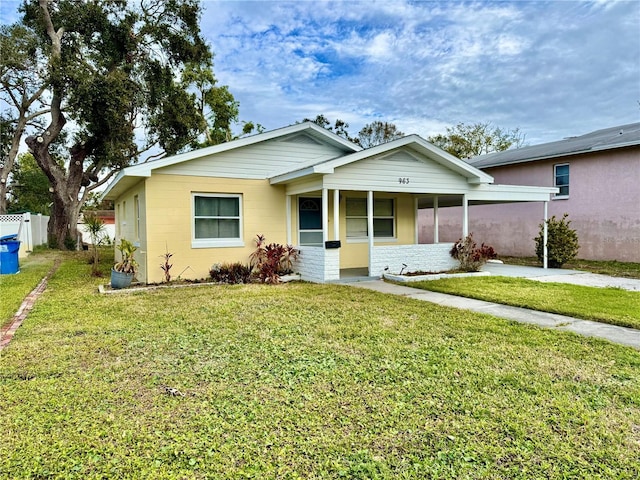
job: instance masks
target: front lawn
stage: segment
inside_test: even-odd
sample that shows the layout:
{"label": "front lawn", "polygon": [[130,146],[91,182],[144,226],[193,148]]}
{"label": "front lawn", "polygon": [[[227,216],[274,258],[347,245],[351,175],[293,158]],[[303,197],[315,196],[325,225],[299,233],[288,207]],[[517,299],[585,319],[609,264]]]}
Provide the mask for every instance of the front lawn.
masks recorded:
{"label": "front lawn", "polygon": [[0,358],[0,478],[129,478],[134,479],[321,478],[402,479],[509,478],[638,478],[640,467],[640,351],[591,338],[514,323],[491,317],[345,286],[296,283],[276,286],[205,286],[116,295],[99,295],[87,262],[69,256],[49,283],[49,287]]}
{"label": "front lawn", "polygon": [[603,288],[589,287],[560,283],[543,283],[528,279],[494,276],[451,278],[430,281],[412,282],[409,286],[417,288],[509,305],[543,311],[633,328],[640,329],[640,292],[625,291],[617,288]]}

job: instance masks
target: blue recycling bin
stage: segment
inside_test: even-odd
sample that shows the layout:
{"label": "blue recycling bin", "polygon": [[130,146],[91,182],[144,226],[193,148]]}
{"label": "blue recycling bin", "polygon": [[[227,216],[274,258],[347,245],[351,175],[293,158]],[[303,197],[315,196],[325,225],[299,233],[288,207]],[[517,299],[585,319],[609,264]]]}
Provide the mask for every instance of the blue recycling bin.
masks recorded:
{"label": "blue recycling bin", "polygon": [[7,235],[9,236],[0,237],[0,274],[15,274],[19,272],[18,253],[21,241],[17,240],[17,235]]}

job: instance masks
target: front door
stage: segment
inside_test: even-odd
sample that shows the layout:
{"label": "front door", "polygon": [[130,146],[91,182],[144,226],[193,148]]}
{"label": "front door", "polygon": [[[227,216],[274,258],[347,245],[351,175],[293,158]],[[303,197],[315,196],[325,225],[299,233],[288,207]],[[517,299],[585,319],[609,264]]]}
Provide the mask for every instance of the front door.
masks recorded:
{"label": "front door", "polygon": [[322,199],[319,197],[298,197],[298,204],[299,240],[299,245],[304,246],[322,246],[323,239],[322,224]]}

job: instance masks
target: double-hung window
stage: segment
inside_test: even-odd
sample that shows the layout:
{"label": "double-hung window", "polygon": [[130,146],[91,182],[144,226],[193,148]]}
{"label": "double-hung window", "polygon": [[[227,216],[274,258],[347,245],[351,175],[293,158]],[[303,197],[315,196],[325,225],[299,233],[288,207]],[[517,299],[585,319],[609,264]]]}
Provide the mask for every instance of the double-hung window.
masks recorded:
{"label": "double-hung window", "polygon": [[[367,207],[367,198],[346,198],[346,224],[347,238],[355,239],[368,237]],[[395,238],[395,207],[393,199],[374,199],[373,220],[374,238]]]}
{"label": "double-hung window", "polygon": [[569,164],[558,164],[554,166],[554,186],[559,188],[559,193],[555,195],[556,198],[561,197],[569,197]]}
{"label": "double-hung window", "polygon": [[192,236],[192,247],[204,247],[243,246],[242,235],[242,196],[235,194],[212,194],[196,193],[192,195],[193,203]]}

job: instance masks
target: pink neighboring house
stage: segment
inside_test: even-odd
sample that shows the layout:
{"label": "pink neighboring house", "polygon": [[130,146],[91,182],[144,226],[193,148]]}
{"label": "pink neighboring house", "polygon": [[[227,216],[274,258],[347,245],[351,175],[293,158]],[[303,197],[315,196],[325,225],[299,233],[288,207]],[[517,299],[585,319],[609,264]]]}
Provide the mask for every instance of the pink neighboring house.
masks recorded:
{"label": "pink neighboring house", "polygon": [[[584,259],[640,262],[640,122],[600,130],[584,135],[553,142],[476,157],[466,162],[494,177],[495,184],[529,185],[557,187],[561,190],[548,204],[548,215],[560,218],[568,212],[571,225],[578,233],[580,248],[578,257]],[[539,203],[520,203],[516,204],[479,205],[469,206],[469,229],[478,243],[483,242],[493,246],[499,254],[510,256],[535,256],[534,238],[538,235],[538,227],[531,219],[539,218],[541,224],[544,214],[543,205]],[[439,209],[439,242],[456,241],[460,237],[461,207]],[[432,243],[433,237],[433,209],[424,209],[419,212],[419,243]]]}

